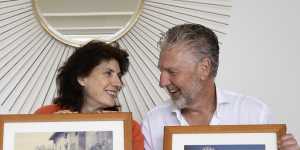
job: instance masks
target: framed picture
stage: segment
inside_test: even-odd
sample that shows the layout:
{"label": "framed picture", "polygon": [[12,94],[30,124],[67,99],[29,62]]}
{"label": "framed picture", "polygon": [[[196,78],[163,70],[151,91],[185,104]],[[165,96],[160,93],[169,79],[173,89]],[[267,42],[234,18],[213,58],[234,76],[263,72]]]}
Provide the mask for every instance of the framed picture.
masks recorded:
{"label": "framed picture", "polygon": [[0,115],[0,150],[74,150],[132,150],[132,138],[131,134],[132,126],[132,122],[131,113],[119,112],[112,112],[110,113],[84,114],[66,114],[28,115]]}
{"label": "framed picture", "polygon": [[271,125],[227,125],[193,126],[166,126],[164,129],[164,150],[274,150],[278,149],[277,146],[277,139],[286,133],[286,125],[282,124],[273,124]]}

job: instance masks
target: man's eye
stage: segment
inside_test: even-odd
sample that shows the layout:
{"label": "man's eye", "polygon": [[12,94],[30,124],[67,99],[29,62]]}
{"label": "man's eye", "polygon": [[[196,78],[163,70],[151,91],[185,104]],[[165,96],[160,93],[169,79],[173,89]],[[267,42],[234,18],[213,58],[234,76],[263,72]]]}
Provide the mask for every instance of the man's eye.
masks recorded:
{"label": "man's eye", "polygon": [[171,70],[167,72],[171,75],[176,75],[176,72],[175,71],[171,71]]}

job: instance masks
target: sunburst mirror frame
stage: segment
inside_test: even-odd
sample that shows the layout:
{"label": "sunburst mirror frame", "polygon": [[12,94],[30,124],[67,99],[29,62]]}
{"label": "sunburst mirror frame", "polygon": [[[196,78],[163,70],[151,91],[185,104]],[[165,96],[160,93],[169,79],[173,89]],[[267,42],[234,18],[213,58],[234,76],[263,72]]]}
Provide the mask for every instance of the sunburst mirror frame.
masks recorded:
{"label": "sunburst mirror frame", "polygon": [[[32,0],[0,0],[0,114],[25,114],[34,112],[37,108],[51,103],[56,94],[56,90],[55,79],[57,70],[72,53],[75,48],[65,44],[49,35],[41,26],[39,22],[34,16]],[[215,31],[220,41],[221,50],[226,35],[230,16],[231,4],[231,0],[144,0],[144,5],[140,15],[137,21],[129,31],[117,40],[121,47],[128,50],[131,62],[128,74],[124,75],[124,87],[120,93],[118,98],[122,107],[122,111],[129,111],[133,112],[133,117],[137,120],[141,120],[147,111],[155,106],[163,103],[168,100],[168,95],[158,86],[159,78],[159,71],[157,68],[159,54],[159,50],[156,44],[160,37],[160,33],[164,32],[169,28],[175,25],[185,23],[199,23],[209,27]]]}
{"label": "sunburst mirror frame", "polygon": [[[32,2],[33,12],[35,16],[39,21],[41,25],[45,30],[47,32],[55,38],[63,43],[64,43],[71,46],[78,47],[86,43],[84,42],[75,41],[63,35],[49,24],[49,23],[42,15],[42,13],[39,7],[39,3],[37,2],[40,0],[32,0]],[[113,37],[104,41],[109,43],[110,43],[117,40],[127,33],[134,25],[138,19],[138,18],[140,15],[143,7],[144,1],[145,0],[139,0],[136,9],[133,14],[125,25],[120,30],[115,33]],[[99,40],[103,41],[103,39],[95,38],[98,40]]]}

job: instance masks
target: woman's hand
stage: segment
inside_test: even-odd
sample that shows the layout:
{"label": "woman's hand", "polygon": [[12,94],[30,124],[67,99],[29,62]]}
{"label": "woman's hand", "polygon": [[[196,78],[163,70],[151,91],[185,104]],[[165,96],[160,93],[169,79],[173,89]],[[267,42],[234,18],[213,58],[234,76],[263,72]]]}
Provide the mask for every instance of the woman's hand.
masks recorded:
{"label": "woman's hand", "polygon": [[61,110],[54,113],[57,114],[78,114],[78,112],[76,112],[68,110]]}
{"label": "woman's hand", "polygon": [[117,112],[119,111],[106,110],[97,110],[96,113],[100,113],[113,112]]}

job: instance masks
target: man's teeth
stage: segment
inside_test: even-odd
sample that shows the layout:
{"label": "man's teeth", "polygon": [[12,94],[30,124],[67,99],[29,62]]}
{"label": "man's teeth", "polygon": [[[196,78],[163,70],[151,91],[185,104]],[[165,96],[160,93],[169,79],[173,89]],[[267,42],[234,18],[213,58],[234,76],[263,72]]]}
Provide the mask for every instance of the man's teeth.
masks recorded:
{"label": "man's teeth", "polygon": [[170,93],[174,93],[178,91],[176,90],[169,90]]}

